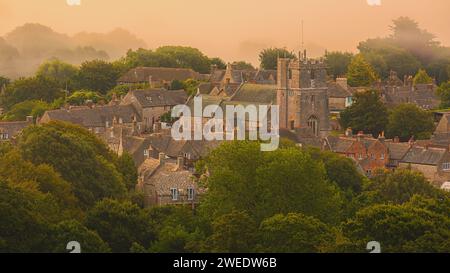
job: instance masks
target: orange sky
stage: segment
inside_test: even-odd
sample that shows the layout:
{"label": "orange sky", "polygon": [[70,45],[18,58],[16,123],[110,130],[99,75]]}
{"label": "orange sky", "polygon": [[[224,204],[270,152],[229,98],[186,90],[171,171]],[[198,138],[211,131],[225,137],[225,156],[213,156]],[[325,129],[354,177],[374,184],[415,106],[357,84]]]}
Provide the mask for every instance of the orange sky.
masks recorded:
{"label": "orange sky", "polygon": [[382,6],[369,6],[365,0],[125,0],[81,0],[81,6],[69,6],[65,0],[0,0],[0,36],[27,22],[40,23],[52,27],[55,31],[73,34],[80,31],[105,32],[120,26],[127,29],[146,41],[151,48],[163,45],[187,45],[197,47],[210,56],[219,56],[227,61],[244,60],[256,63],[258,50],[271,46],[287,47],[297,51],[300,43],[300,24],[302,17],[304,21],[305,43],[312,55],[322,54],[324,49],[355,51],[358,42],[369,37],[386,36],[391,19],[401,16],[408,16],[419,22],[422,27],[431,31],[446,45],[450,45],[450,0],[382,0]]}

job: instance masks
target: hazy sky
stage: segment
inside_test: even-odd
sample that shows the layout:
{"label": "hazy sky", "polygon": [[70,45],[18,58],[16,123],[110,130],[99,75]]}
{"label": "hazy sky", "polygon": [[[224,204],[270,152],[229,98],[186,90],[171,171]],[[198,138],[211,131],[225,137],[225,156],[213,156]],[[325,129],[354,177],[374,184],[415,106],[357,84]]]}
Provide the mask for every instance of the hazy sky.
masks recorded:
{"label": "hazy sky", "polygon": [[17,26],[29,22],[40,23],[52,27],[55,31],[73,34],[81,31],[98,32],[106,32],[118,27],[123,27],[146,41],[150,48],[162,45],[187,45],[199,48],[211,57],[219,56],[228,61],[244,59],[256,63],[258,51],[262,48],[273,46],[286,47],[297,51],[300,46],[300,21],[304,20],[304,39],[309,52],[314,55],[322,54],[325,48],[329,50],[342,50],[355,51],[358,42],[367,38],[387,35],[391,20],[400,16],[408,16],[419,22],[422,27],[434,33],[446,45],[450,45],[450,0],[381,0],[381,6],[369,6],[366,0],[125,0],[81,0],[81,6],[69,6],[66,2],[75,0],[0,0],[0,36],[5,34]]}

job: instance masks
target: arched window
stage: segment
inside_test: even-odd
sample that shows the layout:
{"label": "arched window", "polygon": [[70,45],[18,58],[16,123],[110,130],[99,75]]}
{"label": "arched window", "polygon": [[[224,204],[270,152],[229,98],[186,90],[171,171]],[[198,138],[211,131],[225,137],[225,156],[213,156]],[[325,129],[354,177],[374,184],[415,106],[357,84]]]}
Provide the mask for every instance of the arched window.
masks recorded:
{"label": "arched window", "polygon": [[312,116],[308,119],[308,127],[310,127],[315,135],[318,136],[319,134],[319,122],[317,118],[318,117]]}

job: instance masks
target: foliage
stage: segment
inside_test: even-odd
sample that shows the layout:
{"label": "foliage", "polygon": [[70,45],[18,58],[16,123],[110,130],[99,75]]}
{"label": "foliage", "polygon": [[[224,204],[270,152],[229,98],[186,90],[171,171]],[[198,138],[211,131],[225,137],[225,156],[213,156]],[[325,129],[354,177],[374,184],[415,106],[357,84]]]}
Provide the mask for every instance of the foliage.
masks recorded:
{"label": "foliage", "polygon": [[326,180],[326,173],[323,165],[313,160],[307,153],[295,148],[282,149],[272,152],[261,152],[259,142],[235,141],[222,144],[205,159],[205,166],[209,173],[206,183],[209,192],[202,201],[201,208],[208,218],[218,217],[236,210],[246,210],[250,216],[258,222],[277,213],[301,212],[307,215],[313,216],[326,222],[334,222],[339,220],[339,210],[342,200],[338,190]]}
{"label": "foliage", "polygon": [[31,78],[22,78],[15,81],[8,85],[4,91],[0,96],[0,104],[7,108],[11,108],[15,104],[29,100],[41,100],[49,103],[53,101],[58,98],[63,97],[64,93],[62,91],[58,86],[57,82],[43,77],[33,77]]}
{"label": "foliage", "polygon": [[51,105],[46,102],[39,100],[29,100],[22,102],[18,103],[11,107],[9,111],[2,116],[2,119],[6,121],[22,121],[26,120],[27,116],[31,116],[35,119],[42,116],[46,111],[52,109]]}
{"label": "foliage", "polygon": [[211,65],[215,65],[217,68],[218,69],[226,69],[226,64],[221,58],[215,57],[210,59],[210,63]]}
{"label": "foliage", "polygon": [[235,69],[240,70],[255,70],[255,69],[252,64],[244,61],[236,61],[231,64],[233,65]]}
{"label": "foliage", "polygon": [[91,61],[87,61],[82,64],[76,77],[75,85],[77,89],[83,89],[92,90],[100,93],[105,94],[114,87],[116,86],[116,82],[120,75],[119,69],[114,65],[105,61],[99,60],[95,60]]}
{"label": "foliage", "polygon": [[70,104],[71,105],[76,105],[78,106],[83,105],[89,100],[93,102],[93,103],[97,103],[104,99],[101,95],[96,92],[88,90],[78,90],[80,91],[76,91],[68,97],[67,96],[66,102]]}
{"label": "foliage", "polygon": [[261,223],[259,240],[260,244],[260,251],[271,253],[314,253],[330,251],[334,246],[336,242],[336,235],[330,227],[313,217],[307,216],[300,213],[290,213],[286,215],[278,214],[270,218],[266,219]]}
{"label": "foliage", "polygon": [[421,69],[420,69],[415,76],[413,80],[414,85],[421,84],[429,84],[433,83],[433,79],[429,76],[425,70]]}
{"label": "foliage", "polygon": [[113,252],[128,252],[135,242],[143,246],[147,246],[153,240],[154,234],[150,220],[145,211],[128,201],[124,202],[117,201],[117,200],[106,199],[97,203],[88,213],[86,223],[88,228],[97,232],[103,240],[109,244]]}
{"label": "foliage", "polygon": [[359,54],[354,57],[348,67],[347,76],[348,80],[348,84],[353,87],[359,87],[363,86],[367,87],[372,85],[378,78],[378,77],[375,71],[371,66],[365,59],[363,55]]}
{"label": "foliage", "polygon": [[277,68],[277,59],[280,58],[290,58],[295,59],[297,58],[295,54],[283,48],[268,48],[260,52],[259,56],[260,66],[262,69],[271,70],[276,70]]}
{"label": "foliage", "polygon": [[439,87],[437,90],[437,95],[440,97],[441,101],[440,107],[443,108],[449,108],[450,106],[450,81],[446,82],[443,82]]}
{"label": "foliage", "polygon": [[366,133],[370,133],[376,137],[382,132],[385,131],[388,120],[388,112],[386,107],[382,101],[378,92],[374,90],[370,90],[354,94],[354,103],[349,107],[344,110],[341,114],[340,123],[343,128],[352,128],[354,132],[362,131]]}
{"label": "foliage", "polygon": [[36,73],[36,76],[41,77],[48,78],[58,83],[58,86],[63,89],[69,90],[73,86],[73,82],[78,72],[78,68],[70,64],[65,63],[57,59],[53,59],[55,60],[48,61],[40,65]]}
{"label": "foliage", "polygon": [[19,141],[19,147],[23,157],[35,164],[47,164],[51,166],[61,174],[63,179],[72,184],[75,195],[80,201],[83,206],[91,206],[98,200],[108,197],[115,197],[119,198],[125,194],[125,188],[123,177],[112,162],[116,161],[115,157],[108,149],[104,143],[96,138],[97,137],[85,129],[74,125],[70,125],[62,122],[53,122],[40,126],[32,126],[25,129]]}
{"label": "foliage", "polygon": [[408,141],[412,136],[415,139],[429,139],[434,131],[434,122],[431,113],[428,112],[420,108],[414,104],[402,104],[397,106],[389,112],[389,119],[387,129],[387,134],[388,138],[399,137],[401,141]]}
{"label": "foliage", "polygon": [[327,64],[328,68],[328,74],[334,78],[336,78],[344,76],[347,74],[347,69],[350,64],[353,57],[353,53],[334,51],[336,52],[327,52],[325,56],[325,63]]}
{"label": "foliage", "polygon": [[118,158],[117,163],[117,169],[123,176],[123,180],[127,189],[130,191],[135,189],[136,185],[137,185],[138,175],[137,169],[134,162],[133,158],[129,153],[125,152]]}

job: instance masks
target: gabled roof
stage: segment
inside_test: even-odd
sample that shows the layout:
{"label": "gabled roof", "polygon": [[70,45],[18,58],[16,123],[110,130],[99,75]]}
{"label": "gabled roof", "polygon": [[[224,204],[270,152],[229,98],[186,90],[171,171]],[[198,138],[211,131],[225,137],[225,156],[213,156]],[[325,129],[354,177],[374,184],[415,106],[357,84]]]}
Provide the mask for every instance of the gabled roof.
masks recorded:
{"label": "gabled roof", "polygon": [[389,142],[385,142],[388,148],[389,152],[390,159],[395,160],[399,160],[403,159],[408,152],[411,147],[412,146],[408,143],[399,143]]}
{"label": "gabled roof", "polygon": [[149,82],[151,77],[151,81],[157,82],[162,81],[171,81],[176,80],[183,81],[189,79],[197,79],[201,78],[200,74],[196,72],[191,69],[181,68],[175,68],[153,67],[138,67],[132,69],[119,78],[117,82],[130,83]]}
{"label": "gabled roof", "polygon": [[412,147],[401,161],[401,162],[414,164],[427,165],[434,165],[434,166],[438,165],[441,160],[445,155],[447,151],[443,148],[436,148],[428,147],[430,148],[421,147],[415,146],[417,147]]}
{"label": "gabled roof", "polygon": [[268,105],[276,103],[276,85],[269,85],[257,84],[245,83],[239,88],[231,99],[231,101],[250,102],[257,104],[266,104]]}
{"label": "gabled roof", "polygon": [[352,95],[352,93],[348,90],[344,88],[340,85],[334,82],[329,82],[328,85],[328,96],[332,98],[344,98],[351,97]]}
{"label": "gabled roof", "polygon": [[112,123],[114,117],[122,119],[122,123],[132,123],[135,116],[136,121],[141,122],[141,118],[139,114],[136,110],[132,105],[109,105],[107,106],[96,106],[92,108],[88,107],[78,107],[70,109],[65,109],[53,110],[47,111],[44,115],[50,120],[56,120],[68,122],[86,127],[105,127],[107,122]]}
{"label": "gabled roof", "polygon": [[154,89],[148,89],[144,90],[136,90],[130,91],[128,95],[134,96],[139,104],[144,108],[150,107],[165,106],[173,106],[186,103],[187,97],[187,93],[183,90],[176,90]]}
{"label": "gabled roof", "polygon": [[7,134],[10,138],[16,135],[26,127],[32,124],[31,122],[27,121],[14,121],[10,122],[0,122],[0,133]]}

